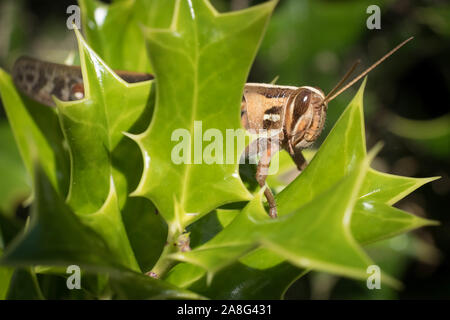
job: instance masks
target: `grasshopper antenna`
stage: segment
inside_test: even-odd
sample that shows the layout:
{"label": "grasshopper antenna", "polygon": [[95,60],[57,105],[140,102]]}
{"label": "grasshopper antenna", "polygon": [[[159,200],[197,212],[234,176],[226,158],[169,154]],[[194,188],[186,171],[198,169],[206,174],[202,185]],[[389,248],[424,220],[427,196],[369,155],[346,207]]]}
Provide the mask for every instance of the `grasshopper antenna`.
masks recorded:
{"label": "grasshopper antenna", "polygon": [[325,103],[326,103],[332,100],[338,96],[371,71],[403,46],[408,42],[414,38],[410,37],[398,45],[386,54],[376,62],[355,78],[338,91],[336,93],[332,94],[332,92],[336,90],[341,84],[341,83],[345,81],[345,79],[353,70],[356,65],[354,65],[335,88],[325,97],[324,102]]}

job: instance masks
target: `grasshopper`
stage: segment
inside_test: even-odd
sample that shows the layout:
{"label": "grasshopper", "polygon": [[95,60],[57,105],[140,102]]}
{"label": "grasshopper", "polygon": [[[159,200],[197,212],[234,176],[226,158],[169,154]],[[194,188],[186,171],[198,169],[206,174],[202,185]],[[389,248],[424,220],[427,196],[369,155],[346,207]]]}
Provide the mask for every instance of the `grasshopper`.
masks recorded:
{"label": "grasshopper", "polygon": [[[326,117],[328,103],[349,88],[413,38],[411,37],[398,45],[344,86],[342,86],[357,66],[356,62],[334,88],[326,96],[321,89],[308,86],[296,87],[257,83],[247,83],[244,88],[241,106],[241,123],[244,128],[255,132],[266,131],[264,135],[256,139],[245,151],[245,157],[258,156],[256,179],[260,187],[265,187],[271,159],[275,153],[282,149],[287,150],[300,172],[306,168],[307,162],[302,154],[302,150],[313,144],[322,131]],[[80,67],[57,64],[26,57],[21,57],[15,63],[12,74],[15,85],[25,94],[35,100],[47,106],[55,106],[52,96],[64,101],[72,101],[84,98],[84,91],[82,75]],[[123,71],[115,71],[123,80],[132,83],[149,80],[154,78],[151,74]],[[273,218],[277,217],[276,203],[272,191],[267,186],[264,191],[269,206],[269,215]]]}

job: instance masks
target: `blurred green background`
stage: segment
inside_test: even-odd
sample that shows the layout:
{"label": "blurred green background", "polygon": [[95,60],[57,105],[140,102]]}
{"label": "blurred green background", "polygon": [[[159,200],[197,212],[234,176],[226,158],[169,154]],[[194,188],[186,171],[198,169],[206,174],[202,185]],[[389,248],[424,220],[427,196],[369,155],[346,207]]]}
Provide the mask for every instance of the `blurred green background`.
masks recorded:
{"label": "blurred green background", "polygon": [[[311,273],[293,285],[286,294],[287,299],[450,299],[450,176],[450,4],[446,1],[425,1],[394,0],[388,1],[342,0],[281,0],[274,14],[249,77],[250,82],[270,82],[278,76],[277,84],[317,86],[328,92],[357,59],[362,61],[355,75],[406,38],[414,36],[413,40],[369,75],[365,96],[366,133],[368,149],[381,140],[385,146],[373,166],[384,172],[415,177],[443,177],[419,189],[396,205],[411,213],[440,221],[442,226],[422,229],[390,240],[367,249],[369,253],[384,270],[402,280],[405,285],[404,291],[395,291],[384,287],[380,290],[368,290],[364,283],[315,272]],[[77,1],[27,0],[0,0],[0,67],[10,71],[16,58],[24,54],[55,62],[65,62],[77,53],[75,34],[66,28],[66,8]],[[29,184],[3,111],[0,106],[0,223],[0,240],[8,241],[27,216],[26,199],[29,193]],[[357,89],[357,85],[330,103],[325,131],[315,146],[319,146]],[[211,0],[216,8],[222,12],[239,9],[262,2],[246,0]],[[367,7],[374,4],[381,8],[381,30],[370,30],[366,27]]]}

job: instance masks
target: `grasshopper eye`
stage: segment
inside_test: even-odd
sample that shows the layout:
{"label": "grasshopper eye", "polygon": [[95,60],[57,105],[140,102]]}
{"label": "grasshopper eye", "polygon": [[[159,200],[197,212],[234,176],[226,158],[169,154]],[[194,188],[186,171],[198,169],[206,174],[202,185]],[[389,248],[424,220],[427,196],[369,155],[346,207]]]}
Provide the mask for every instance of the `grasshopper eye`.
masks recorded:
{"label": "grasshopper eye", "polygon": [[294,110],[294,118],[297,118],[305,113],[308,108],[310,102],[311,96],[311,92],[308,90],[304,90],[299,93],[295,99]]}
{"label": "grasshopper eye", "polygon": [[298,121],[305,112],[307,111],[310,104],[311,96],[311,92],[307,89],[303,89],[305,90],[301,90],[295,98],[294,103],[294,107],[292,117],[293,121],[291,122],[294,128]]}

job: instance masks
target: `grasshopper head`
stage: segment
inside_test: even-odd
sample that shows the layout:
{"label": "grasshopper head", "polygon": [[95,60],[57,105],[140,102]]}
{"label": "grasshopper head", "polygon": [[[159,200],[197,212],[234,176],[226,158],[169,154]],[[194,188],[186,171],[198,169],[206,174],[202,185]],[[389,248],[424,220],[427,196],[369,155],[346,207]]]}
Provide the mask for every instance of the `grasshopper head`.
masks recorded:
{"label": "grasshopper head", "polygon": [[321,89],[305,86],[298,89],[288,102],[286,113],[285,125],[288,142],[287,140],[288,145],[295,149],[301,149],[306,148],[314,142],[320,134],[323,128],[325,122],[327,107],[324,94]]}

